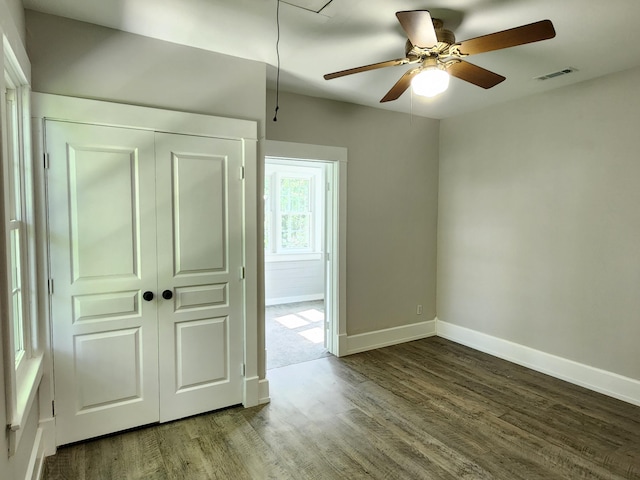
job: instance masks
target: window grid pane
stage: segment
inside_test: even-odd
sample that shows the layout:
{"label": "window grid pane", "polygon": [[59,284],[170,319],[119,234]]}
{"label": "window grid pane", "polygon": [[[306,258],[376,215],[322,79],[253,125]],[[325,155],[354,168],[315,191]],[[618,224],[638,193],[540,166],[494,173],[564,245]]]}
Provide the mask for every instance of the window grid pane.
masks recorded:
{"label": "window grid pane", "polygon": [[21,179],[20,174],[21,170],[20,165],[18,108],[16,95],[16,91],[12,89],[8,89],[6,93],[7,121],[6,125],[7,129],[7,137],[8,143],[7,148],[9,155],[9,212],[10,220],[21,220]]}
{"label": "window grid pane", "polygon": [[282,212],[290,213],[294,212],[299,213],[303,212],[307,214],[310,210],[310,180],[305,178],[295,178],[285,177],[281,179],[280,190],[280,207]]}
{"label": "window grid pane", "polygon": [[310,213],[304,214],[282,214],[281,219],[281,245],[283,249],[309,249],[311,246],[310,242],[311,236],[311,230]]}
{"label": "window grid pane", "polygon": [[14,346],[15,362],[17,366],[25,351],[25,338],[23,324],[23,310],[22,279],[21,262],[20,231],[19,227],[11,230],[11,284],[12,306],[12,315],[14,338]]}
{"label": "window grid pane", "polygon": [[280,178],[280,189],[279,193],[280,207],[280,247],[283,250],[311,250],[311,182],[310,178],[290,177],[285,176]]}

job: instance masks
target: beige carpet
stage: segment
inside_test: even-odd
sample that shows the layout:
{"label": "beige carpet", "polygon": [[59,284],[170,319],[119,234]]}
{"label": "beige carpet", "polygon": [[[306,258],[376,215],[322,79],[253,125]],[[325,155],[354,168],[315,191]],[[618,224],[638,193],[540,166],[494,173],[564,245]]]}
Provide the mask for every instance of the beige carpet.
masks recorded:
{"label": "beige carpet", "polygon": [[323,344],[324,326],[324,301],[319,301],[278,305],[266,307],[266,329],[267,369],[276,368],[317,359],[329,355]]}

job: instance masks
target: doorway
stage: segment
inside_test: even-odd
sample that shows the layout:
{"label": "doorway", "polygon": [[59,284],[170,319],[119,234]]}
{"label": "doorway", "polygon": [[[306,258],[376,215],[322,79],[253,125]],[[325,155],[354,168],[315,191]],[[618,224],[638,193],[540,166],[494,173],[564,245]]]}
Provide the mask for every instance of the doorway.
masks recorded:
{"label": "doorway", "polygon": [[[323,357],[332,354],[339,355],[338,344],[342,295],[340,277],[340,236],[344,229],[344,216],[340,208],[345,198],[340,199],[340,182],[346,173],[346,165],[341,165],[340,160],[346,160],[346,151],[337,156],[332,148],[268,141],[265,162],[264,191],[264,214],[265,330],[266,364],[267,370]],[[327,149],[323,155],[318,155],[318,149]]]}
{"label": "doorway", "polygon": [[330,191],[331,164],[324,162],[267,157],[265,163],[264,207],[265,283],[267,369],[276,368],[319,358],[328,354],[327,348],[330,326],[325,317],[325,303],[327,226],[326,192]]}

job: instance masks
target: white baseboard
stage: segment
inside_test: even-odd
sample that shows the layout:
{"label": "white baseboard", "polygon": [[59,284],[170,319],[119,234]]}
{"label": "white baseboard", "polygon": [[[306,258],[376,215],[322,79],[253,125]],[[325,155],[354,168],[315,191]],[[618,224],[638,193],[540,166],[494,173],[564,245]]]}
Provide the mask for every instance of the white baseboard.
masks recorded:
{"label": "white baseboard", "polygon": [[259,380],[259,387],[258,385],[259,393],[259,401],[258,399],[259,404],[265,404],[270,402],[269,382],[267,378]]}
{"label": "white baseboard", "polygon": [[337,338],[337,350],[336,354],[338,357],[342,357],[348,355],[348,336],[345,334],[339,334]]}
{"label": "white baseboard", "polygon": [[50,456],[55,454],[57,449],[55,441],[55,418],[49,417],[50,418],[41,419],[39,422],[39,427],[42,431],[42,440],[44,451],[44,456]]}
{"label": "white baseboard", "polygon": [[563,358],[473,330],[436,319],[436,335],[455,342],[560,379],[615,398],[636,405],[640,406],[640,381]]}
{"label": "white baseboard", "polygon": [[324,300],[324,293],[319,293],[317,294],[313,294],[294,296],[273,298],[265,299],[265,306],[270,306],[284,304],[304,302],[311,301]]}
{"label": "white baseboard", "polygon": [[25,480],[40,480],[44,472],[44,464],[45,456],[44,451],[43,432],[41,428],[37,428],[36,435],[31,453],[25,476]]}
{"label": "white baseboard", "polygon": [[354,335],[340,335],[338,339],[338,356],[348,355],[411,341],[436,335],[436,319],[427,321],[396,327]]}
{"label": "white baseboard", "polygon": [[245,408],[252,407],[258,405],[259,401],[259,377],[255,376],[250,377],[245,377],[244,382],[243,400],[243,404]]}

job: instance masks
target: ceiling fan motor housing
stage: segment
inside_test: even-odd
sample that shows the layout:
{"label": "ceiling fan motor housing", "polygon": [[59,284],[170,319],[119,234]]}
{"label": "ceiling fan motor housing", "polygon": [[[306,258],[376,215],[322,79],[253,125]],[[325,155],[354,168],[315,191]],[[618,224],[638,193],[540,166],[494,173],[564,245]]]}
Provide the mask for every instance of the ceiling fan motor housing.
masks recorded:
{"label": "ceiling fan motor housing", "polygon": [[443,21],[439,19],[432,19],[434,28],[438,42],[445,43],[449,45],[452,45],[456,43],[455,34],[451,31],[443,28]]}
{"label": "ceiling fan motor housing", "polygon": [[419,51],[424,51],[428,52],[432,51],[432,53],[445,51],[450,46],[456,43],[455,34],[451,31],[443,28],[443,22],[439,19],[432,19],[438,44],[434,45],[413,45],[410,40],[407,40],[405,46],[405,55],[409,57],[416,56],[415,53],[414,47],[418,47]]}

